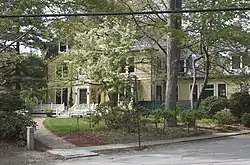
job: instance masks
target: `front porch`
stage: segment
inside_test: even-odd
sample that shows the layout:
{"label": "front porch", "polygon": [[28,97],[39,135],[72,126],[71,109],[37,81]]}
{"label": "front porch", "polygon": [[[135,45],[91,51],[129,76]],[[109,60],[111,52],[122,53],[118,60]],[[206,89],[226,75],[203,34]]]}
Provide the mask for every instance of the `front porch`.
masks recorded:
{"label": "front porch", "polygon": [[52,104],[42,104],[30,105],[29,108],[31,110],[31,114],[34,116],[44,116],[46,115],[45,110],[47,109],[51,109],[54,117],[73,117],[78,116],[82,117],[87,116],[89,112],[94,112],[97,105],[98,104],[75,104],[71,107],[66,107],[64,103],[62,104],[56,104],[50,103]]}

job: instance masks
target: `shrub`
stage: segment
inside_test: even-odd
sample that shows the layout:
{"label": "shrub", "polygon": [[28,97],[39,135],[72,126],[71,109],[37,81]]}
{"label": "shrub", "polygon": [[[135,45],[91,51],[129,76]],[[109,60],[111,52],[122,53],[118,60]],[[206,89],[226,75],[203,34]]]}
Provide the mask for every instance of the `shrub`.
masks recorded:
{"label": "shrub", "polygon": [[125,107],[120,107],[118,106],[111,109],[110,109],[104,104],[96,108],[97,113],[99,113],[102,117],[103,118],[106,125],[109,129],[127,129],[129,132],[134,131],[136,130],[138,121],[139,119],[139,112],[134,109],[129,109]]}
{"label": "shrub", "polygon": [[19,114],[12,112],[13,113],[7,112],[0,112],[0,139],[7,140],[25,141],[26,141],[26,136],[27,128],[25,127],[31,126],[35,128],[36,128],[36,123],[34,122],[30,116],[26,115]]}
{"label": "shrub", "polygon": [[47,117],[52,117],[53,115],[53,110],[51,109],[45,109],[44,112],[45,113]]}
{"label": "shrub", "polygon": [[180,121],[183,123],[188,125],[188,130],[189,128],[189,126],[196,123],[196,120],[198,120],[202,118],[202,113],[200,111],[194,110],[182,110],[184,111],[180,112],[179,117]]}
{"label": "shrub", "polygon": [[203,100],[202,101],[200,105],[200,111],[206,112],[205,113],[209,116],[213,116],[217,112],[225,108],[228,108],[228,99],[223,97],[211,96],[213,97],[209,97]]}
{"label": "shrub", "polygon": [[243,115],[245,113],[250,113],[250,96],[248,92],[237,92],[232,94],[229,100],[230,101],[229,104],[229,109],[230,107],[232,114],[233,112],[233,115],[239,119],[240,119],[241,115]]}
{"label": "shrub", "polygon": [[244,113],[241,117],[241,122],[244,126],[249,127],[250,127],[250,113]]}
{"label": "shrub", "polygon": [[230,111],[226,110],[222,110],[218,112],[214,115],[214,117],[218,122],[218,124],[226,124],[230,125],[228,124],[233,124],[234,120],[234,116],[233,115]]}

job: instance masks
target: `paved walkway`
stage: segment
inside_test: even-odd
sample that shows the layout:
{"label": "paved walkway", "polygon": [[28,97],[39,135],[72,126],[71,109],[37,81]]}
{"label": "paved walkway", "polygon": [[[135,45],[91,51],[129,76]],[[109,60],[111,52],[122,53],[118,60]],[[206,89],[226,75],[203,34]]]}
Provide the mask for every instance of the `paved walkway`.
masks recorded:
{"label": "paved walkway", "polygon": [[59,137],[58,137],[44,127],[43,122],[46,119],[44,118],[35,118],[34,120],[37,124],[37,130],[35,132],[35,138],[40,141],[44,144],[48,146],[52,149],[65,149],[77,147],[74,145],[69,143],[63,139]]}

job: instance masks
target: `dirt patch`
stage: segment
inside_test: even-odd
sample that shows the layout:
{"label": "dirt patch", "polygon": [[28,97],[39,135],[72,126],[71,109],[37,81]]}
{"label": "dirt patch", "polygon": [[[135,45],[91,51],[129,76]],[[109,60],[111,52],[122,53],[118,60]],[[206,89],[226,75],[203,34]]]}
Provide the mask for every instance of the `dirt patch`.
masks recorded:
{"label": "dirt patch", "polygon": [[103,143],[102,139],[101,139],[97,137],[95,137],[85,132],[75,133],[77,132],[71,132],[73,133],[61,134],[56,135],[64,138],[62,139],[64,139],[69,142],[76,145],[76,146],[80,146],[84,147],[93,146],[102,145],[106,143]]}
{"label": "dirt patch", "polygon": [[[77,133],[59,134],[58,136],[62,137],[69,142],[81,147],[92,146],[108,144],[120,144],[133,143],[138,141],[138,133],[136,132],[130,132],[130,133],[124,130],[100,130],[96,131],[86,132]],[[177,127],[175,128],[166,128],[164,132],[163,131],[159,129],[157,132],[155,128],[151,128],[143,129],[141,131],[141,141],[149,141],[162,140],[175,139],[185,137],[204,135],[212,133],[211,131],[207,130],[191,130],[189,131],[185,128],[181,127]]]}

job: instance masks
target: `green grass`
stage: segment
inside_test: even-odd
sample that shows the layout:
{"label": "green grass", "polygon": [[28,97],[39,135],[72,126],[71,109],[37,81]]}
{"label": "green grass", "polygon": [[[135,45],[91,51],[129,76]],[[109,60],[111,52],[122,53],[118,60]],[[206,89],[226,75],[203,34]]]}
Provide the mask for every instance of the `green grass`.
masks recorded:
{"label": "green grass", "polygon": [[[84,132],[92,130],[89,128],[89,121],[88,119],[80,118],[79,121],[79,131],[78,129],[77,122],[77,118],[49,118],[45,120],[44,119],[43,125],[49,130],[54,133],[62,133],[77,132],[77,131]],[[93,128],[91,129],[94,130],[101,129],[105,128],[105,126],[104,122],[101,121],[99,125],[97,125]]]}

